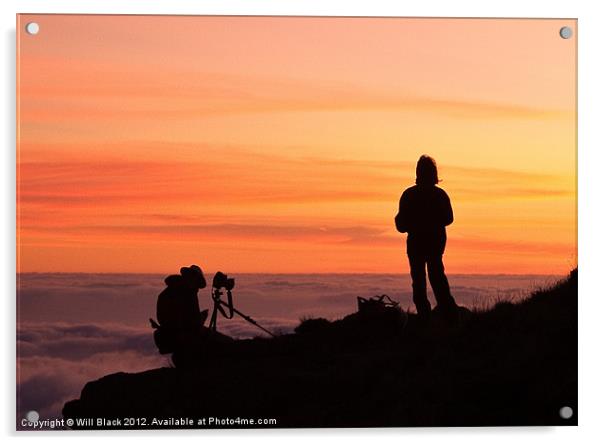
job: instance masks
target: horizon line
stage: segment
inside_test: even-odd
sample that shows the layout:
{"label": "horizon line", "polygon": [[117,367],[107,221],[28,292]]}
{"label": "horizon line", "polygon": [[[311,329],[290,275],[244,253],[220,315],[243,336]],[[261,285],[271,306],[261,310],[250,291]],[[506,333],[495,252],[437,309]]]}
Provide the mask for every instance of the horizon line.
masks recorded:
{"label": "horizon line", "polygon": [[[367,275],[409,275],[409,272],[238,272],[228,272],[228,275],[293,275]],[[16,275],[31,274],[48,275],[52,274],[59,275],[119,275],[161,275],[167,272],[120,272],[104,271],[100,272],[78,271],[26,271],[24,272],[16,272]],[[448,273],[447,276],[564,276],[570,274],[572,270],[577,269],[577,266],[564,273],[506,273],[502,272],[482,273]],[[213,275],[219,271],[202,271],[206,275]],[[177,271],[171,274],[177,274]]]}

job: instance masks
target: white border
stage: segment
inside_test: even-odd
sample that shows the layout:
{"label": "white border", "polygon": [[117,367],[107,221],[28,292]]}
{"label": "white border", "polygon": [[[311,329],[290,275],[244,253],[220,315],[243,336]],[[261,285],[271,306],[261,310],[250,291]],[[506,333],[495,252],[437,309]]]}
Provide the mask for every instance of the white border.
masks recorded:
{"label": "white border", "polygon": [[[596,105],[602,104],[600,81],[602,73],[599,55],[602,25],[595,1],[577,0],[528,2],[524,0],[500,0],[493,2],[461,0],[447,1],[321,0],[317,1],[255,0],[188,1],[184,0],[49,0],[0,1],[2,30],[2,118],[0,122],[4,139],[1,181],[3,192],[0,196],[1,220],[4,250],[0,270],[4,291],[2,295],[4,322],[2,328],[2,380],[4,400],[0,401],[0,432],[11,440],[19,436],[27,441],[36,439],[52,442],[70,440],[100,442],[108,438],[122,440],[135,436],[146,442],[163,443],[175,436],[177,440],[253,443],[305,443],[310,440],[342,440],[355,444],[363,444],[370,440],[397,443],[408,442],[480,444],[485,440],[491,445],[511,442],[544,441],[548,444],[586,443],[595,441],[600,410],[601,380],[599,349],[602,287],[597,279],[602,255],[601,230],[602,176],[599,172],[602,146]],[[580,336],[579,359],[579,428],[528,428],[337,430],[224,431],[204,431],[188,433],[88,433],[14,433],[15,389],[14,379],[15,351],[14,311],[15,273],[15,64],[15,16],[16,12],[29,13],[102,13],[276,15],[418,16],[511,17],[558,17],[579,19],[579,281],[580,292],[579,331]]]}

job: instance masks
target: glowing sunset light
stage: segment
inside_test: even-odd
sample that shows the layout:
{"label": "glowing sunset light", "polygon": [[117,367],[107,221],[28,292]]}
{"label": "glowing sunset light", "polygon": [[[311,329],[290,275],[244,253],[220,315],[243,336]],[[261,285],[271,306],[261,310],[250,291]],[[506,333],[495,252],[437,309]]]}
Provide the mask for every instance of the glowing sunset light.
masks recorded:
{"label": "glowing sunset light", "polygon": [[407,272],[403,235],[396,232],[393,222],[400,193],[414,182],[415,160],[425,152],[437,159],[443,187],[451,197],[456,221],[449,228],[446,264],[449,273],[518,273],[563,274],[576,265],[575,39],[559,39],[558,28],[576,23],[570,20],[514,20],[318,18],[21,15],[18,28],[33,20],[41,24],[38,36],[19,35],[18,100],[18,271],[161,272],[179,269],[182,264],[200,263],[208,270],[305,273]]}

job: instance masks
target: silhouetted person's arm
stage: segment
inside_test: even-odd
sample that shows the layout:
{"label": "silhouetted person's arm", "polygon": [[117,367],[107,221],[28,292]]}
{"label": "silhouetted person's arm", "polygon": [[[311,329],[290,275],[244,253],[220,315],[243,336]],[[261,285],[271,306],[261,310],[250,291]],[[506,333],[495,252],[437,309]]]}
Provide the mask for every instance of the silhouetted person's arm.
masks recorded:
{"label": "silhouetted person's arm", "polygon": [[409,216],[408,205],[405,191],[400,198],[398,212],[395,218],[395,222],[396,228],[400,233],[404,233],[408,232],[409,221],[408,218]]}
{"label": "silhouetted person's arm", "polygon": [[444,226],[451,225],[454,220],[453,212],[450,200],[448,195],[443,190],[442,197],[443,197],[442,202],[442,222]]}
{"label": "silhouetted person's arm", "polygon": [[201,313],[199,305],[197,291],[192,289],[187,289],[185,293],[181,297],[183,301],[182,314],[182,321],[184,325],[189,326],[195,326],[199,324],[201,319]]}

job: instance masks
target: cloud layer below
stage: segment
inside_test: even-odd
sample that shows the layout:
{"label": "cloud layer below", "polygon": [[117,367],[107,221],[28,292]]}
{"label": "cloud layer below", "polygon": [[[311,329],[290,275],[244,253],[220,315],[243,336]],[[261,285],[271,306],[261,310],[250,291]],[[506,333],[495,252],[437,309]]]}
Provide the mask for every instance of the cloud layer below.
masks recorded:
{"label": "cloud layer below", "polygon": [[[85,383],[114,372],[134,372],[169,365],[169,359],[157,353],[147,319],[154,316],[156,296],[162,289],[162,276],[147,274],[21,274],[19,278],[17,350],[18,355],[17,382],[18,420],[29,410],[37,410],[43,418],[59,417],[64,402],[78,396]],[[366,297],[384,293],[399,301],[404,308],[411,308],[411,287],[407,276],[382,274],[330,275],[242,274],[236,276],[235,304],[238,309],[251,316],[262,325],[277,333],[291,332],[303,317],[322,317],[336,319],[354,311],[358,295]],[[535,287],[553,283],[555,278],[550,276],[472,275],[450,276],[453,292],[460,303],[473,307],[484,307],[499,298],[521,298]],[[219,329],[235,338],[248,338],[261,335],[261,331],[239,318],[219,321]],[[203,290],[199,297],[201,308],[209,305],[208,290]]]}

